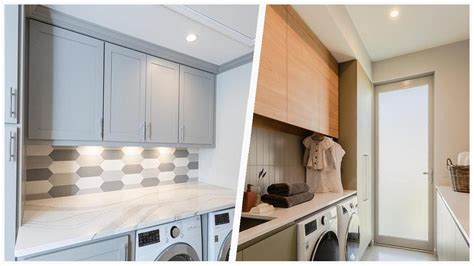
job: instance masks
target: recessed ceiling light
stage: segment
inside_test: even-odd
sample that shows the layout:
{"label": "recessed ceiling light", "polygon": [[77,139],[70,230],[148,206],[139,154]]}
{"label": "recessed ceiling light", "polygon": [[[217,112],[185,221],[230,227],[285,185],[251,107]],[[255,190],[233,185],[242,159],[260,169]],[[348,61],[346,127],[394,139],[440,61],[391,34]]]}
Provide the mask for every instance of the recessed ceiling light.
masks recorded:
{"label": "recessed ceiling light", "polygon": [[197,35],[195,34],[188,34],[186,37],[186,41],[189,42],[193,42],[197,40]]}
{"label": "recessed ceiling light", "polygon": [[392,10],[390,13],[390,17],[395,18],[399,16],[399,10]]}

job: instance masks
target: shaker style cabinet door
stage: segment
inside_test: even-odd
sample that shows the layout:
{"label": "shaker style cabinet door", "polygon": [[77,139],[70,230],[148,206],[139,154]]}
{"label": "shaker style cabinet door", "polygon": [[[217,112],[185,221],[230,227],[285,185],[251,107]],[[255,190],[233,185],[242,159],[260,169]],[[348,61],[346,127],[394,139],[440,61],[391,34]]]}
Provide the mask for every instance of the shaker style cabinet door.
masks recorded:
{"label": "shaker style cabinet door", "polygon": [[98,141],[102,140],[101,131],[101,124],[103,104],[103,62],[104,42],[95,39],[36,21],[30,20],[29,53],[29,93],[28,100],[29,104],[28,135],[30,139],[59,140],[91,140]]}
{"label": "shaker style cabinet door", "polygon": [[19,66],[20,26],[20,5],[5,5],[5,15],[4,19],[5,25],[5,78],[5,122],[14,124],[18,123],[18,90]]}
{"label": "shaker style cabinet door", "polygon": [[112,44],[106,43],[105,48],[105,69],[104,92],[104,141],[143,142],[145,137],[145,94],[146,72],[146,55],[142,53],[118,46]]}
{"label": "shaker style cabinet door", "polygon": [[208,144],[210,145],[214,143],[214,122],[215,100],[215,76],[209,73],[184,66],[180,66],[180,139],[179,143],[190,144]]}
{"label": "shaker style cabinet door", "polygon": [[22,260],[33,261],[127,261],[129,252],[128,247],[128,235],[115,238],[96,242],[59,251],[24,259]]}
{"label": "shaker style cabinet door", "polygon": [[178,143],[179,95],[179,78],[180,72],[178,64],[154,57],[148,55],[147,60],[147,73],[146,96],[146,142],[165,143]]}

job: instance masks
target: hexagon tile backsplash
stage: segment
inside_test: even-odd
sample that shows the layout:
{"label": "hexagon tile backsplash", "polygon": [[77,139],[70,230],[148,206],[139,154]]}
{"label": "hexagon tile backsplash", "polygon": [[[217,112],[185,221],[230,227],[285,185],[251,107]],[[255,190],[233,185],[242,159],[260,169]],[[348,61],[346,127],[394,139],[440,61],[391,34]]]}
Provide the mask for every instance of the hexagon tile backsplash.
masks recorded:
{"label": "hexagon tile backsplash", "polygon": [[64,147],[44,145],[29,145],[26,149],[26,196],[27,200],[50,198],[111,191],[133,188],[145,187],[178,183],[197,181],[198,177],[198,149],[174,148],[148,148],[134,147],[112,148],[94,146]]}

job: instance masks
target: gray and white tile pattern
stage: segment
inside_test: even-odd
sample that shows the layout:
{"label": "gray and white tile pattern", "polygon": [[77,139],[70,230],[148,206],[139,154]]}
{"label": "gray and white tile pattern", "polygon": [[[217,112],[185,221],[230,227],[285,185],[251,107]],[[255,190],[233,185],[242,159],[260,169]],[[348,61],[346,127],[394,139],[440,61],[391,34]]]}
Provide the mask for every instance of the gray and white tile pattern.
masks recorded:
{"label": "gray and white tile pattern", "polygon": [[26,172],[26,194],[27,200],[61,197],[82,194],[96,193],[126,189],[197,181],[199,161],[198,149],[174,148],[150,148],[134,147],[110,148],[93,146],[65,147],[42,145],[31,145],[27,147]]}

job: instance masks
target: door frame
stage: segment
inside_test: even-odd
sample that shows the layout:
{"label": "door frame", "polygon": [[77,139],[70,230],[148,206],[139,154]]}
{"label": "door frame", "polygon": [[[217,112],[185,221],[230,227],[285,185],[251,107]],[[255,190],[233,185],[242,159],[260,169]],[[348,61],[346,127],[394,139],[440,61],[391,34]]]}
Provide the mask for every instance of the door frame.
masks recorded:
{"label": "door frame", "polygon": [[[374,133],[374,194],[375,198],[374,203],[374,239],[375,243],[383,245],[393,246],[430,252],[434,252],[434,184],[433,161],[433,121],[434,111],[433,107],[434,89],[434,73],[428,73],[428,74],[396,80],[394,81],[374,84]],[[428,190],[428,227],[428,241],[413,240],[379,235],[379,221],[378,217],[379,199],[378,187],[379,181],[378,168],[379,170],[379,155],[378,151],[379,145],[379,126],[378,122],[379,114],[379,93],[384,92],[406,89],[418,85],[425,84],[428,83],[428,169],[429,177]]]}

